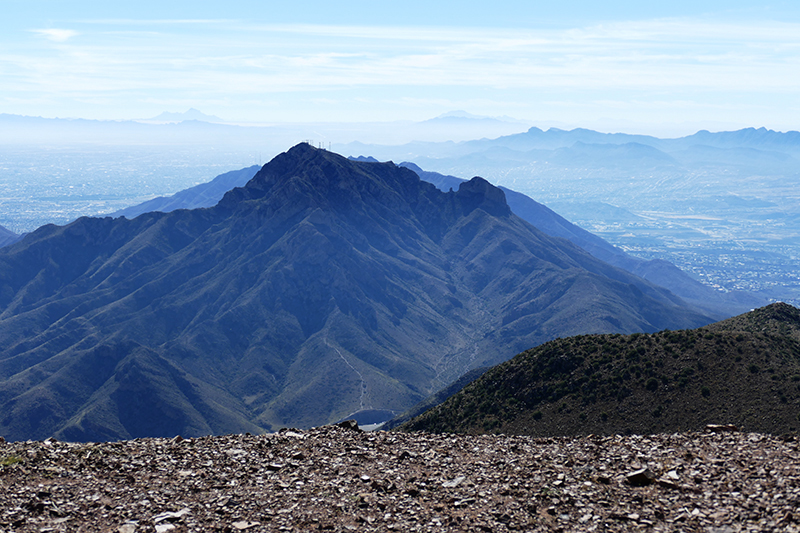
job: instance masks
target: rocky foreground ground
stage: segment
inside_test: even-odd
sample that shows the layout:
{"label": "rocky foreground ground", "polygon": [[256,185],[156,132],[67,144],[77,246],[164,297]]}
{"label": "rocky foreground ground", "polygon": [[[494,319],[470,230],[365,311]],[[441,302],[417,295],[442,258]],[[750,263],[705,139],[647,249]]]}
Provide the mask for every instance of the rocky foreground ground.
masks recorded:
{"label": "rocky foreground ground", "polygon": [[223,531],[631,531],[800,531],[800,452],[796,440],[731,431],[649,436],[626,436],[540,439],[506,436],[461,436],[378,432],[366,433],[344,427],[328,426],[307,431],[288,430],[265,436],[236,435],[187,439],[147,439],[103,444],[67,443],[53,441],[0,443],[0,531],[146,532]]}

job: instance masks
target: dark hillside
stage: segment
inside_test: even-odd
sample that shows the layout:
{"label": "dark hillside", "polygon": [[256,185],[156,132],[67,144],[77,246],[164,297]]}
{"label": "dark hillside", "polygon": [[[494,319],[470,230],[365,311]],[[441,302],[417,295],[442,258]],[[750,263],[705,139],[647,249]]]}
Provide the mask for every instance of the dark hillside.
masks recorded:
{"label": "dark hillside", "polygon": [[472,433],[487,432],[543,436],[562,435],[654,433],[699,430],[707,424],[734,424],[750,431],[780,433],[797,430],[800,425],[800,310],[786,304],[774,304],[700,329],[626,335],[585,335],[555,340],[525,352],[491,370],[444,403],[404,425],[400,429]]}

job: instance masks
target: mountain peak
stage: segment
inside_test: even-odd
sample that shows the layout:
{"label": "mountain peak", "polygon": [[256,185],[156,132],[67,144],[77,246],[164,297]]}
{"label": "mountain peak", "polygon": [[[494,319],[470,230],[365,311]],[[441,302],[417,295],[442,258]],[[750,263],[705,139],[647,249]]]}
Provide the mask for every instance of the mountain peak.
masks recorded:
{"label": "mountain peak", "polygon": [[[319,208],[350,212],[365,212],[377,208],[399,213],[412,206],[433,201],[443,193],[430,184],[421,180],[413,170],[392,163],[354,161],[323,149],[316,148],[307,143],[300,143],[274,159],[262,168],[244,188],[229,192],[222,201],[223,207],[232,208],[234,204],[253,200],[264,201],[274,204],[276,209],[314,209]],[[507,217],[512,215],[503,191],[482,178],[476,177],[462,184],[451,198],[457,205],[457,213],[464,216],[478,208],[494,216]]]}
{"label": "mountain peak", "polygon": [[281,426],[310,427],[341,419],[358,411],[403,411],[472,367],[492,364],[551,338],[586,332],[679,329],[708,322],[665,292],[546,235],[511,216],[503,192],[479,177],[446,194],[395,163],[361,163],[303,143],[272,159],[245,186],[228,192],[216,207],[145,215],[133,219],[83,218],[65,227],[45,226],[0,253],[0,434],[11,440],[56,437],[90,441],[163,435],[269,431]]}
{"label": "mountain peak", "polygon": [[194,121],[217,123],[225,122],[221,118],[212,115],[208,115],[194,108],[191,108],[184,113],[170,112],[163,112],[157,116],[146,120],[158,122],[166,122],[170,123],[195,120]]}
{"label": "mountain peak", "polygon": [[464,207],[464,212],[469,212],[475,209],[480,208],[492,215],[506,217],[511,215],[511,211],[506,201],[504,192],[499,188],[494,186],[484,179],[479,177],[475,177],[470,180],[461,184],[456,194]]}

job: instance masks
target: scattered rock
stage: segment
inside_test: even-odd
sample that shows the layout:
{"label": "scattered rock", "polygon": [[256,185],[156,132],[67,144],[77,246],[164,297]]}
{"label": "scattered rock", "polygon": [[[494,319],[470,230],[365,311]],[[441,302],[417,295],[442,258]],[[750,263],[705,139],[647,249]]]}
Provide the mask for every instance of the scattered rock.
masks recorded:
{"label": "scattered rock", "polygon": [[706,424],[706,430],[712,432],[738,432],[738,427],[732,424],[716,425],[718,424]]}
{"label": "scattered rock", "polygon": [[629,484],[633,486],[643,486],[648,485],[654,481],[656,477],[654,473],[647,468],[643,468],[627,474],[626,478]]}
{"label": "scattered rock", "polygon": [[239,522],[234,522],[232,525],[235,529],[240,530],[246,530],[260,525],[260,522],[237,521]]}
{"label": "scattered rock", "polygon": [[459,476],[449,481],[444,482],[442,485],[445,488],[454,488],[461,484],[466,478],[465,476]]}
{"label": "scattered rock", "polygon": [[[5,442],[0,458],[24,457],[23,466],[0,467],[0,530],[26,533],[74,530],[89,533],[177,533],[181,531],[495,531],[715,531],[766,530],[800,532],[795,487],[800,486],[800,449],[797,443],[766,435],[720,432],[644,436],[534,439],[529,437],[410,434],[385,432],[359,432],[334,425],[306,431],[288,430],[276,435],[233,435],[192,439],[192,446],[175,446],[172,439],[141,439],[118,443]],[[630,472],[624,467],[633,463],[651,466]],[[634,491],[630,486],[642,483],[648,487]]]}
{"label": "scattered rock", "polygon": [[187,508],[184,508],[177,512],[167,512],[157,515],[152,519],[153,523],[157,524],[165,520],[170,522],[178,520],[184,516],[191,513],[191,509]]}

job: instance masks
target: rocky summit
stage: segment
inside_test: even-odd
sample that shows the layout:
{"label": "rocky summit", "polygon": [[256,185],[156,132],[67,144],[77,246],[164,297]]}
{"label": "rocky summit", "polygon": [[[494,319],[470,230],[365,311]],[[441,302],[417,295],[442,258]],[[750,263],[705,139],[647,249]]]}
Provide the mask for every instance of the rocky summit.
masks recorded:
{"label": "rocky summit", "polygon": [[308,431],[286,430],[272,435],[153,439],[97,444],[66,443],[53,440],[0,444],[0,531],[32,532],[50,531],[138,533],[312,531],[350,532],[517,531],[692,531],[715,532],[760,531],[800,531],[800,452],[797,441],[715,427],[701,433],[540,439],[530,437],[409,434],[384,432],[366,433],[330,425]]}
{"label": "rocky summit", "polygon": [[73,441],[100,441],[180,434],[185,436],[270,431],[285,426],[312,427],[340,420],[359,412],[400,413],[472,368],[494,364],[550,339],[582,333],[654,331],[700,326],[711,320],[691,310],[674,294],[600,261],[565,240],[549,237],[510,212],[503,192],[477,177],[446,194],[392,163],[355,162],[302,143],[267,163],[245,186],[229,191],[215,207],[146,213],[134,218],[82,218],[64,227],[45,226],[0,251],[0,434],[11,440],[56,438]]}

